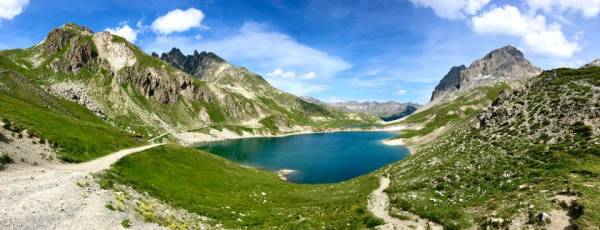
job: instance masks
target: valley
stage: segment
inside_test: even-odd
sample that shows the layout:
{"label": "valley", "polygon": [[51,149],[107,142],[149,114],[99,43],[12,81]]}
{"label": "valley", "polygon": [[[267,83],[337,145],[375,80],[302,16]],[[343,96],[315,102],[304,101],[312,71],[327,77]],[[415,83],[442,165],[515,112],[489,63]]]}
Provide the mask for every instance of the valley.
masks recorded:
{"label": "valley", "polygon": [[314,98],[296,96],[273,87],[260,75],[229,63],[215,53],[195,51],[187,56],[175,47],[166,53],[149,55],[123,37],[106,32],[94,32],[83,26],[69,23],[50,31],[44,41],[30,48],[0,51],[0,184],[0,227],[8,229],[75,229],[93,221],[90,228],[179,229],[481,229],[593,229],[600,225],[600,195],[597,191],[600,160],[600,68],[597,61],[578,68],[540,69],[527,60],[521,51],[511,45],[496,49],[466,66],[452,67],[435,88],[428,104],[385,102],[349,102],[327,103]]}

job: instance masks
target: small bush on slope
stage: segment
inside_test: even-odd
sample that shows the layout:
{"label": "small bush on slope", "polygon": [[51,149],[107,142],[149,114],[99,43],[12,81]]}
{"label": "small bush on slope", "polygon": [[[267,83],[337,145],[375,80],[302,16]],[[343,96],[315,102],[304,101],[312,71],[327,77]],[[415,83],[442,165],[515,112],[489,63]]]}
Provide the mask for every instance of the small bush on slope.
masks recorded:
{"label": "small bush on slope", "polygon": [[444,225],[447,229],[459,229],[482,225],[492,216],[512,220],[520,213],[535,215],[562,208],[550,200],[562,191],[574,191],[579,195],[578,202],[583,208],[583,215],[574,215],[572,222],[583,228],[600,226],[600,193],[597,189],[600,184],[598,177],[600,173],[600,143],[598,121],[600,114],[600,68],[578,69],[561,69],[546,72],[530,81],[525,88],[508,94],[503,94],[488,108],[479,113],[478,118],[470,120],[470,124],[458,129],[430,144],[423,146],[417,154],[394,165],[390,171],[391,184],[388,190],[393,208],[407,210]]}
{"label": "small bush on slope", "polygon": [[366,207],[368,196],[378,185],[377,178],[371,175],[336,184],[312,185],[303,185],[284,182],[274,173],[256,169],[246,168],[209,153],[173,145],[167,145],[131,155],[121,160],[103,177],[111,183],[119,182],[133,186],[136,190],[148,192],[152,196],[166,201],[170,204],[219,221],[227,228],[238,228],[263,229],[273,228],[294,229],[342,228],[355,229],[374,224],[379,222],[371,216]]}

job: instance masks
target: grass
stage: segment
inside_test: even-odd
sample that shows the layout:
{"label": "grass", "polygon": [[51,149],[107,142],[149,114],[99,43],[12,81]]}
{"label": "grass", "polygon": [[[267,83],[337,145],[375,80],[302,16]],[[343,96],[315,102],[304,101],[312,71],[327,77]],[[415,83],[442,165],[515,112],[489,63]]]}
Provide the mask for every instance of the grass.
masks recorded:
{"label": "grass", "polygon": [[441,104],[420,112],[411,115],[401,122],[403,124],[421,124],[424,126],[420,129],[405,130],[400,134],[400,138],[408,138],[427,135],[440,128],[450,124],[463,122],[471,118],[475,115],[479,108],[489,105],[494,100],[495,100],[502,91],[509,87],[503,83],[499,83],[492,86],[484,86],[476,88],[460,96],[454,100]]}
{"label": "grass", "polygon": [[517,92],[504,101],[499,101],[487,123],[478,128],[472,120],[463,122],[459,128],[429,144],[422,146],[417,154],[395,164],[390,170],[391,185],[388,189],[392,206],[396,210],[406,210],[441,224],[447,229],[465,229],[475,226],[485,228],[487,219],[494,216],[512,221],[520,212],[534,217],[543,212],[549,213],[562,207],[552,201],[555,195],[570,191],[578,196],[578,203],[583,210],[573,217],[578,229],[589,229],[600,225],[600,196],[598,192],[600,169],[600,136],[592,131],[598,128],[592,121],[598,118],[597,110],[600,93],[597,88],[600,84],[600,68],[575,70],[565,69],[547,72],[527,83],[526,89]]}
{"label": "grass", "polygon": [[87,109],[75,103],[54,97],[38,87],[25,78],[15,72],[0,72],[0,81],[7,89],[0,92],[0,115],[9,128],[18,131],[27,129],[29,133],[42,139],[46,140],[59,149],[58,154],[61,159],[68,162],[81,162],[97,158],[120,149],[143,144],[138,139],[129,134],[110,126]]}
{"label": "grass", "polygon": [[379,220],[371,216],[366,207],[368,194],[378,186],[377,178],[373,175],[367,175],[343,183],[318,185],[303,185],[284,182],[274,173],[261,170],[243,167],[212,154],[174,145],[166,145],[128,156],[117,162],[111,170],[104,175],[103,184],[124,183],[165,201],[170,204],[219,221],[227,228],[241,228],[260,229],[273,228],[296,229],[341,228],[355,229],[380,224]]}

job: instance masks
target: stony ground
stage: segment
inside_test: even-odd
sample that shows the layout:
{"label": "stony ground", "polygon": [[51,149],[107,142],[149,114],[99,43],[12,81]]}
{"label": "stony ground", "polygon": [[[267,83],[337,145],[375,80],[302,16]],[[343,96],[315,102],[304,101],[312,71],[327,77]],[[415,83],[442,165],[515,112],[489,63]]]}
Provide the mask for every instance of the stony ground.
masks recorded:
{"label": "stony ground", "polygon": [[127,226],[132,229],[164,229],[165,227],[146,221],[144,214],[150,213],[159,217],[165,213],[170,215],[163,218],[170,221],[163,223],[177,226],[177,219],[185,219],[187,223],[193,222],[198,223],[195,228],[205,228],[200,217],[167,206],[156,200],[127,188],[122,188],[118,191],[102,189],[93,176],[93,172],[97,172],[107,168],[123,156],[157,146],[157,144],[119,151],[113,154],[82,164],[64,164],[56,161],[52,150],[45,144],[40,144],[38,140],[21,135],[21,136],[0,128],[0,150],[14,159],[14,163],[6,165],[0,172],[0,219],[0,229],[79,229],[83,226],[89,229],[123,229]]}

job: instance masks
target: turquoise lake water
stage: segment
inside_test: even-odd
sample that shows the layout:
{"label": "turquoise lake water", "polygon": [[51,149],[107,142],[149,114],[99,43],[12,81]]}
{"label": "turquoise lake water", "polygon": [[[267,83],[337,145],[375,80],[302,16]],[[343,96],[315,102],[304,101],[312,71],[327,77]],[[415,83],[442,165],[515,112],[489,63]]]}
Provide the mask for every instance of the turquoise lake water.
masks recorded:
{"label": "turquoise lake water", "polygon": [[408,149],[403,146],[390,146],[382,144],[381,141],[395,136],[397,134],[385,132],[338,132],[334,133],[305,134],[282,137],[249,138],[207,143],[196,148],[216,154],[236,162],[255,167],[275,171],[283,169],[292,169],[297,171],[288,176],[288,180],[297,183],[330,183],[343,181],[374,171],[387,164],[403,159],[410,154]]}

